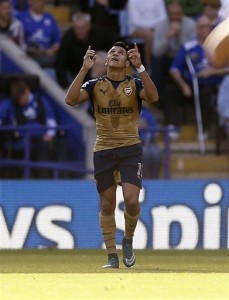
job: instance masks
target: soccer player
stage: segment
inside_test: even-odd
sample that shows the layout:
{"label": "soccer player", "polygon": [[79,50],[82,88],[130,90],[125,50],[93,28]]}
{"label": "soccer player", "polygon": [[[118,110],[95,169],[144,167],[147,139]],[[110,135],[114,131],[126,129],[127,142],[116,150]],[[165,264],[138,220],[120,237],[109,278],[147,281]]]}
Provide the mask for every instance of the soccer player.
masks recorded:
{"label": "soccer player", "polygon": [[[105,76],[83,83],[85,77],[96,61],[96,54],[94,50],[89,47],[85,54],[83,64],[81,69],[69,88],[65,99],[66,103],[72,106],[80,103],[89,99],[92,101],[96,123],[96,131],[97,135],[94,148],[94,174],[101,203],[100,220],[100,225],[108,256],[108,262],[103,268],[119,268],[119,262],[116,247],[116,226],[115,219],[116,193],[117,183],[120,183],[122,187],[125,205],[125,234],[122,242],[123,256],[123,261],[126,267],[134,266],[135,258],[132,245],[134,233],[140,213],[140,208],[138,200],[141,187],[142,167],[142,150],[141,143],[138,132],[138,121],[141,108],[142,100],[152,103],[158,101],[158,94],[155,86],[142,64],[141,57],[136,44],[133,49],[129,49],[125,43],[121,42],[116,42],[108,52],[106,61],[107,73]],[[133,77],[126,74],[126,69],[131,65],[136,68],[141,80]]]}

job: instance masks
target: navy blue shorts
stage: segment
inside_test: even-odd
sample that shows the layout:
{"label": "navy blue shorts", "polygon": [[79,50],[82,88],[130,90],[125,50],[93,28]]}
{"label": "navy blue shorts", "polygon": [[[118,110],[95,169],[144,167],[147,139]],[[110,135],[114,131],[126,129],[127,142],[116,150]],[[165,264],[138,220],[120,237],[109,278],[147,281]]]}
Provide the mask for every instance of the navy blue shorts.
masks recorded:
{"label": "navy blue shorts", "polygon": [[119,183],[123,182],[130,183],[137,186],[142,187],[141,183],[142,177],[142,166],[143,158],[142,147],[140,143],[129,146],[99,151],[94,152],[94,176],[96,180],[98,192],[100,193],[106,190],[110,187],[116,182]]}

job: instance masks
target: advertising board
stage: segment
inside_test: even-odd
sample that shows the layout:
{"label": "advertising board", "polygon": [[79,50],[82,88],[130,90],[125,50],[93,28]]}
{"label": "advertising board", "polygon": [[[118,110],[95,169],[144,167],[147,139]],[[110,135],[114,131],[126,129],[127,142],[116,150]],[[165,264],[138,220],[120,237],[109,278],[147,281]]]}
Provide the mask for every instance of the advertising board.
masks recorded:
{"label": "advertising board", "polygon": [[[104,247],[99,225],[99,198],[94,181],[86,180],[60,181],[0,181],[0,249],[11,249],[56,247],[60,249],[86,248],[100,248]],[[145,180],[139,198],[141,209],[141,215],[136,230],[134,240],[134,247],[140,249],[150,248],[155,249],[212,249],[229,248],[229,180],[214,181],[208,180],[159,180],[155,181]],[[117,243],[119,248],[124,232],[124,218],[123,214],[124,204],[121,188],[118,186],[117,195],[116,222],[117,228]]]}

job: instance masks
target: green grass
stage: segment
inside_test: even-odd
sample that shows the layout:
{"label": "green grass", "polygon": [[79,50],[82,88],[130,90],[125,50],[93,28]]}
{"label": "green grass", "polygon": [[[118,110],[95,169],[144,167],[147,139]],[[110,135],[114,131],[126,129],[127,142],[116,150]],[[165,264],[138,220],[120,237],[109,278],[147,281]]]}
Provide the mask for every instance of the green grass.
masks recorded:
{"label": "green grass", "polygon": [[123,299],[140,300],[206,300],[229,300],[229,251],[225,250],[213,251],[200,250],[184,251],[169,251],[141,250],[135,251],[137,260],[134,268],[126,268],[122,262],[121,252],[119,250],[120,264],[120,269],[102,269],[101,266],[105,264],[107,259],[105,250],[79,250],[36,249],[32,250],[22,250],[0,251],[0,300],[7,300],[54,300],[119,300]]}
{"label": "green grass", "polygon": [[100,267],[106,263],[107,258],[105,250],[69,250],[43,249],[41,250],[34,249],[30,250],[4,250],[0,251],[0,273],[104,273],[108,272],[155,273],[182,272],[214,273],[229,273],[229,250],[170,250],[135,250],[136,258],[136,265],[132,268],[126,268],[123,264],[120,250],[119,249],[120,266],[120,270],[105,270]]}

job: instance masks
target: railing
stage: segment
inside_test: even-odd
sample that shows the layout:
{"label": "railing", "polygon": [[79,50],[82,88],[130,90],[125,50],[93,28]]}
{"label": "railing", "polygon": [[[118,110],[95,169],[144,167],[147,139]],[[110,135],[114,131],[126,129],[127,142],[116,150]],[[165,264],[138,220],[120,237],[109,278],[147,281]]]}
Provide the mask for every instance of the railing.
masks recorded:
{"label": "railing", "polygon": [[[21,160],[17,159],[0,157],[0,167],[3,166],[13,167],[15,166],[24,167],[24,179],[31,179],[31,168],[38,168],[51,169],[53,173],[53,179],[59,179],[60,171],[68,171],[73,172],[84,175],[91,174],[93,173],[93,170],[89,170],[84,166],[84,162],[70,161],[71,162],[55,161],[31,161],[31,153],[30,142],[31,136],[34,131],[41,130],[41,128],[26,128],[22,126],[0,126],[0,132],[8,132],[10,131],[15,132],[24,131],[24,159]],[[149,132],[153,134],[157,133],[161,133],[163,135],[164,153],[164,179],[170,179],[171,175],[170,164],[171,156],[170,141],[169,132],[172,130],[166,127],[150,129],[141,129],[141,132]],[[60,126],[53,128],[44,126],[43,129],[67,130],[71,129],[67,126]]]}
{"label": "railing", "polygon": [[[40,131],[41,128],[26,128],[22,126],[0,126],[0,132],[10,132],[8,131],[17,132],[24,132],[23,140],[24,144],[24,159],[2,158],[0,156],[0,166],[5,166],[12,167],[16,166],[20,167],[24,167],[24,179],[31,179],[31,168],[38,168],[51,169],[53,172],[53,178],[58,180],[60,171],[68,171],[76,173],[84,174],[93,173],[93,170],[86,169],[83,162],[71,161],[31,161],[31,151],[30,142],[31,136],[34,131]],[[45,126],[44,125],[43,129],[65,130],[66,131],[71,129],[67,126],[58,126],[54,128]]]}

